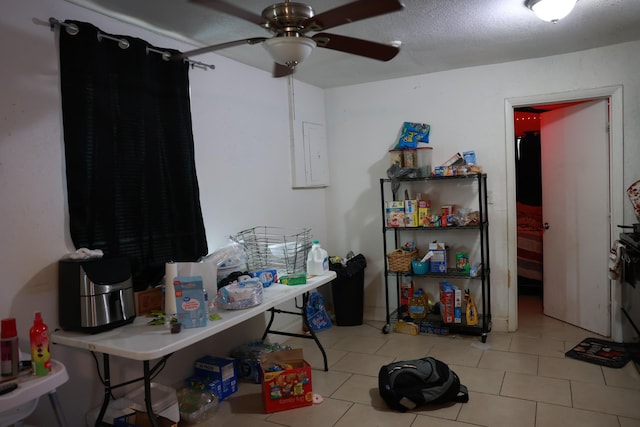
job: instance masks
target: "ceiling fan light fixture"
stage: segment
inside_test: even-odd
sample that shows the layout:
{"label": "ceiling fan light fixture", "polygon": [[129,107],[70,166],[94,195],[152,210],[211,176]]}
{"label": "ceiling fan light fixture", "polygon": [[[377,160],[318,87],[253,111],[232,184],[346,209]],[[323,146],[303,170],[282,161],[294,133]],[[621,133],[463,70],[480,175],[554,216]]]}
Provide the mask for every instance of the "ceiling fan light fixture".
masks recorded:
{"label": "ceiling fan light fixture", "polygon": [[312,39],[305,37],[274,37],[264,41],[263,46],[269,53],[275,62],[289,67],[293,67],[305,60],[316,46],[316,42]]}
{"label": "ceiling fan light fixture", "polygon": [[573,9],[578,0],[526,0],[525,5],[530,9],[541,19],[548,22],[555,23],[567,16]]}

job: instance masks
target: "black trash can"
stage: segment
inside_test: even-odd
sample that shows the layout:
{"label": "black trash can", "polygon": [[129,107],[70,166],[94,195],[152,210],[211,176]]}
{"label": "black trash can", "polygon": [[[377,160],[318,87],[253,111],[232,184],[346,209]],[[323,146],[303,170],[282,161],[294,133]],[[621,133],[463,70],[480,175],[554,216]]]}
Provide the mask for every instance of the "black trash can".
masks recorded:
{"label": "black trash can", "polygon": [[350,326],[361,325],[363,321],[364,295],[364,272],[366,265],[366,260],[362,253],[346,261],[348,265],[344,266],[340,263],[330,263],[330,270],[335,271],[338,276],[332,282],[331,286],[336,323],[339,326]]}

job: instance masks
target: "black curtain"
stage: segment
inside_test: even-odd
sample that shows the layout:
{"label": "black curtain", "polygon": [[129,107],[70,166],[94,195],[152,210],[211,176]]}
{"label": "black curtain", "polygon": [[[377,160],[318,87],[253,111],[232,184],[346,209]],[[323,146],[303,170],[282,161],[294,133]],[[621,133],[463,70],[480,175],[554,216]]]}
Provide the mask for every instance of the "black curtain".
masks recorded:
{"label": "black curtain", "polygon": [[[67,20],[67,24],[76,24],[80,30],[75,36],[60,28],[60,59],[64,141],[71,237],[76,248],[102,249],[106,256],[127,256],[131,258],[134,289],[142,290],[161,281],[166,261],[193,261],[207,254],[207,244],[201,210],[195,164],[189,93],[188,64],[183,61],[166,61],[161,54],[149,50],[177,52],[169,49],[155,47],[140,39],[103,32],[91,24]],[[128,40],[130,46],[124,49],[111,38]]]}

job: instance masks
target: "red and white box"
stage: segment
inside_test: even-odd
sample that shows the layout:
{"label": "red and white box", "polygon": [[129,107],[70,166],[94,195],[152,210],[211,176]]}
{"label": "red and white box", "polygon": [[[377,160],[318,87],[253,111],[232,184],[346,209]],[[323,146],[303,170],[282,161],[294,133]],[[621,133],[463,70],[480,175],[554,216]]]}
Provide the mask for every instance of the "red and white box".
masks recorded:
{"label": "red and white box", "polygon": [[300,407],[313,405],[313,397],[311,367],[308,362],[304,360],[302,349],[292,349],[265,353],[260,356],[261,368],[263,377],[262,394],[266,414]]}

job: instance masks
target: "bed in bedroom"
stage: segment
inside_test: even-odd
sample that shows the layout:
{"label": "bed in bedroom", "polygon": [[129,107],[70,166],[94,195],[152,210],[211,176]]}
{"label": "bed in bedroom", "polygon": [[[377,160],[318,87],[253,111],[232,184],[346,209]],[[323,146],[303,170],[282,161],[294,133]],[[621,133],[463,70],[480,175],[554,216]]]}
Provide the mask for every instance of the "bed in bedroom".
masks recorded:
{"label": "bed in bedroom", "polygon": [[542,243],[543,228],[542,227],[542,207],[528,205],[517,201],[517,255],[518,277],[541,282],[543,270]]}

